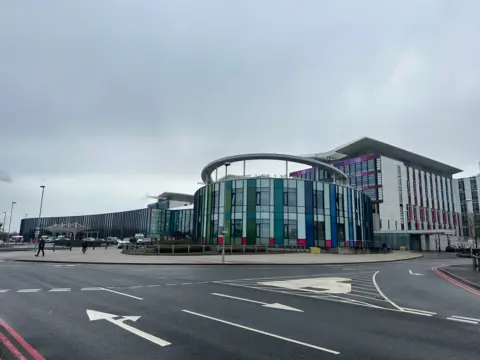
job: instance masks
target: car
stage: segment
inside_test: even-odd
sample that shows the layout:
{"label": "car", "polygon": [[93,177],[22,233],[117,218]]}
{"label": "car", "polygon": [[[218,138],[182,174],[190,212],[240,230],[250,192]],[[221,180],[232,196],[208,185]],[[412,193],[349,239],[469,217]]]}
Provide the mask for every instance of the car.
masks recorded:
{"label": "car", "polygon": [[137,240],[137,244],[150,244],[152,241],[152,239],[150,238],[138,238]]}
{"label": "car", "polygon": [[125,238],[122,240],[117,240],[117,247],[118,249],[122,249],[124,246],[125,245],[130,244],[130,238]]}

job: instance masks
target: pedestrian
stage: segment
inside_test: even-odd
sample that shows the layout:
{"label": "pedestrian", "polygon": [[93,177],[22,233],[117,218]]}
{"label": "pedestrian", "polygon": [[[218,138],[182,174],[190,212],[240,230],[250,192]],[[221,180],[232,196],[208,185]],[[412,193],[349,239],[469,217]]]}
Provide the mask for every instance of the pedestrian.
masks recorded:
{"label": "pedestrian", "polygon": [[86,239],[84,239],[82,245],[82,251],[84,255],[87,249],[87,243]]}
{"label": "pedestrian", "polygon": [[382,247],[382,251],[383,253],[387,253],[387,244],[384,242],[383,241]]}
{"label": "pedestrian", "polygon": [[38,250],[36,255],[34,256],[38,257],[41,250],[42,254],[42,257],[44,257],[44,255],[45,241],[43,237],[41,237],[38,243]]}

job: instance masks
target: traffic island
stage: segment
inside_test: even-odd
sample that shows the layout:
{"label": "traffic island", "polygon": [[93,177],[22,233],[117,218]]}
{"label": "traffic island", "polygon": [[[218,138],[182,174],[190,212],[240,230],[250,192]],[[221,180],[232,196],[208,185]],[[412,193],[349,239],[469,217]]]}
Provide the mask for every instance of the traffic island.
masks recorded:
{"label": "traffic island", "polygon": [[471,265],[454,265],[446,267],[440,267],[436,269],[446,275],[470,287],[480,290],[480,272],[474,270]]}

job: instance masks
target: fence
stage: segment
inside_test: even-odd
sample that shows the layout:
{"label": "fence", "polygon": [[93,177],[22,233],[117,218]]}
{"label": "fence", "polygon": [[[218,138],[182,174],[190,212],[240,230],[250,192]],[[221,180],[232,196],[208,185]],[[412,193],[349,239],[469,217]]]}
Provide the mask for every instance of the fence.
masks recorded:
{"label": "fence", "polygon": [[[123,246],[123,253],[128,254],[148,255],[171,254],[221,254],[223,246],[219,245],[149,245],[127,244]],[[295,246],[287,245],[283,246],[253,245],[225,245],[224,249],[226,254],[237,254],[248,253],[252,254],[259,253],[286,253],[309,252],[309,248],[304,246]]]}

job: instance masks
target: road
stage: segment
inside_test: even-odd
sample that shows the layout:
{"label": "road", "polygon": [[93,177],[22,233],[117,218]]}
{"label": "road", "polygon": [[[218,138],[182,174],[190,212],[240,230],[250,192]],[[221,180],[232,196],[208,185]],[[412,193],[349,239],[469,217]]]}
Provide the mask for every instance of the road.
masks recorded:
{"label": "road", "polygon": [[175,266],[65,265],[5,262],[0,263],[2,274],[0,282],[0,316],[46,359],[182,359],[390,359],[478,359],[480,331],[480,313],[480,297],[449,283],[432,271],[436,266],[464,262],[448,254],[428,254],[424,259],[380,264],[297,266]]}

